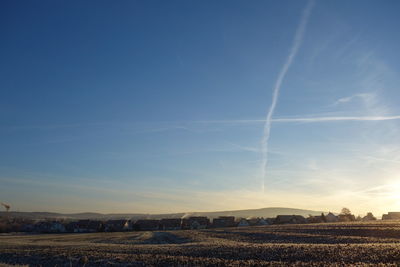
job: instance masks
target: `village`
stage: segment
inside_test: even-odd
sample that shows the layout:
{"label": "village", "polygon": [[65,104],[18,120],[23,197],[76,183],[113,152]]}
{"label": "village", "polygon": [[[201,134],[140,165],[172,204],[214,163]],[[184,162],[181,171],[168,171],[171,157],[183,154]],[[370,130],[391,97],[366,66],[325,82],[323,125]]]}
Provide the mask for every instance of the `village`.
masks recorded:
{"label": "village", "polygon": [[[56,233],[83,233],[106,232],[141,231],[176,230],[189,230],[218,228],[260,226],[267,225],[292,224],[321,223],[351,222],[354,221],[373,221],[378,219],[370,212],[364,217],[359,216],[355,217],[348,208],[343,208],[341,213],[337,215],[331,212],[325,215],[323,212],[320,216],[310,216],[306,218],[300,215],[279,215],[274,218],[264,218],[260,217],[248,218],[236,218],[233,216],[221,216],[211,219],[204,216],[195,216],[180,218],[148,219],[140,219],[136,220],[128,219],[115,219],[106,221],[89,219],[78,220],[62,219],[43,219],[37,220],[4,216],[0,218],[0,232]],[[382,220],[387,220],[400,219],[400,212],[390,212],[382,216]]]}

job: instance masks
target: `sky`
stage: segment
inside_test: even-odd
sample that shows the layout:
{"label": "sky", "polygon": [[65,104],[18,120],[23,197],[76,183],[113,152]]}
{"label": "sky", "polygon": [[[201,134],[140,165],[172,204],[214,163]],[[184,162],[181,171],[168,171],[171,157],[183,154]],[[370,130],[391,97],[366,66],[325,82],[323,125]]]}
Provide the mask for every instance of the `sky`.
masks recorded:
{"label": "sky", "polygon": [[11,210],[30,211],[129,213],[159,213],[245,209],[271,207],[289,207],[339,212],[342,207],[347,207],[357,215],[370,211],[379,216],[386,211],[400,211],[400,54],[397,49],[400,45],[400,2],[395,0],[281,1],[208,0],[200,1],[173,0],[127,1],[7,1],[0,2],[0,201],[11,204]]}

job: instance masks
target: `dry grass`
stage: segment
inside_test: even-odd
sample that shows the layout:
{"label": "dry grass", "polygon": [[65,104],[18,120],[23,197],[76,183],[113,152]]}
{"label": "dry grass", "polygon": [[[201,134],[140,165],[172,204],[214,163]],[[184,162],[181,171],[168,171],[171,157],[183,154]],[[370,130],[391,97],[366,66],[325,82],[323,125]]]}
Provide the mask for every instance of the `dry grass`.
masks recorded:
{"label": "dry grass", "polygon": [[293,225],[283,225],[256,227],[218,229],[194,231],[132,232],[124,233],[67,234],[57,235],[8,235],[0,236],[0,261],[12,264],[48,265],[52,266],[57,265],[75,266],[80,265],[92,266],[101,265],[134,266],[250,266],[258,265],[273,266],[289,265],[298,266],[333,266],[344,265],[365,266],[369,265],[396,266],[400,264],[400,221],[395,221],[384,222]]}

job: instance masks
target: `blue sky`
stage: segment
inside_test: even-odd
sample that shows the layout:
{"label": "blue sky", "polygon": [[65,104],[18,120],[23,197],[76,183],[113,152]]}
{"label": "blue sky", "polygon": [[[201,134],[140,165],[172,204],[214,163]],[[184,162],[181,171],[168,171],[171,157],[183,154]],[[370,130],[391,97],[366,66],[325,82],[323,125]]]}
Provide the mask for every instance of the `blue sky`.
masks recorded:
{"label": "blue sky", "polygon": [[[372,211],[378,213],[400,208],[400,110],[399,103],[400,37],[398,33],[400,5],[399,1],[315,1],[306,19],[304,13],[310,3],[306,1],[183,1],[1,1],[0,6],[0,200],[9,203],[15,210],[47,210],[67,212],[93,211],[106,212],[162,212],[216,210],[285,206],[337,211],[344,205],[357,213]],[[295,38],[302,21],[306,22],[296,51],[283,78],[272,119],[267,149],[263,144],[264,127],[277,80],[296,42]],[[268,155],[267,166],[262,162]]]}

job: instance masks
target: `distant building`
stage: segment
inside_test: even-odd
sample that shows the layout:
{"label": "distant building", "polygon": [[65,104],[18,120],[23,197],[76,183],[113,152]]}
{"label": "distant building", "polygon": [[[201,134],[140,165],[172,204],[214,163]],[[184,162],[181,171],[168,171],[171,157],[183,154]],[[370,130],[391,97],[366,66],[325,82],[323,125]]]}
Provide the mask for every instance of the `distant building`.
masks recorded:
{"label": "distant building", "polygon": [[129,231],[133,229],[132,224],[133,223],[129,220],[125,220],[123,219],[121,220],[110,220],[106,222],[104,226],[104,230],[107,232],[114,232]]}
{"label": "distant building", "polygon": [[182,221],[182,228],[185,229],[204,229],[210,226],[210,221],[207,217],[203,216],[197,216],[195,217],[184,218]]}
{"label": "distant building", "polygon": [[250,218],[248,219],[247,220],[250,226],[259,226],[272,224],[263,218]]}
{"label": "distant building", "polygon": [[213,219],[213,221],[212,226],[216,228],[227,227],[232,227],[236,226],[235,219],[235,217],[233,216],[220,216],[220,217]]}
{"label": "distant building", "polygon": [[383,214],[382,216],[382,220],[395,220],[400,219],[400,212],[388,212],[388,214]]}
{"label": "distant building", "polygon": [[243,227],[250,226],[249,222],[245,219],[244,218],[240,218],[242,219],[239,219],[237,226],[239,227]]}
{"label": "distant building", "polygon": [[325,216],[310,216],[306,219],[307,221],[307,223],[322,223],[326,221]]}
{"label": "distant building", "polygon": [[50,231],[52,233],[62,233],[66,232],[66,229],[64,225],[60,222],[54,221],[55,222],[51,222]]}
{"label": "distant building", "polygon": [[79,233],[89,233],[100,232],[104,230],[104,226],[102,222],[94,220],[80,220],[78,221],[69,223],[66,227],[68,231],[68,232]]}
{"label": "distant building", "polygon": [[268,224],[266,225],[272,225],[274,222],[275,218],[266,218],[262,219]]}
{"label": "distant building", "polygon": [[326,222],[338,222],[339,220],[337,216],[330,212],[325,216]]}
{"label": "distant building", "polygon": [[34,225],[34,230],[35,232],[48,233],[61,233],[66,232],[66,228],[65,227],[62,223],[55,221],[49,222],[51,221],[41,221]]}
{"label": "distant building", "polygon": [[258,223],[257,221],[257,225],[268,225],[273,224],[267,220],[269,219],[259,218]]}
{"label": "distant building", "polygon": [[26,223],[28,224],[23,224],[20,229],[21,232],[34,232],[35,230],[35,225],[31,223]]}
{"label": "distant building", "polygon": [[50,230],[50,222],[45,221],[41,221],[37,223],[34,226],[34,230],[35,232],[44,233],[48,233]]}
{"label": "distant building", "polygon": [[134,229],[137,230],[150,231],[159,230],[160,225],[160,221],[159,220],[149,219],[141,219],[143,220],[139,220],[134,223]]}
{"label": "distant building", "polygon": [[300,224],[305,223],[307,222],[305,218],[303,216],[299,215],[278,215],[274,221],[274,224]]}
{"label": "distant building", "polygon": [[166,219],[161,219],[160,224],[160,229],[163,230],[180,230],[181,228],[182,220],[179,218],[168,218]]}
{"label": "distant building", "polygon": [[368,212],[367,215],[362,218],[362,221],[373,221],[377,220],[376,217],[375,218],[371,212]]}
{"label": "distant building", "polygon": [[323,223],[327,222],[327,219],[325,215],[323,214],[325,213],[321,213],[321,215],[319,216],[308,215],[310,216],[306,218],[308,224],[309,223]]}

